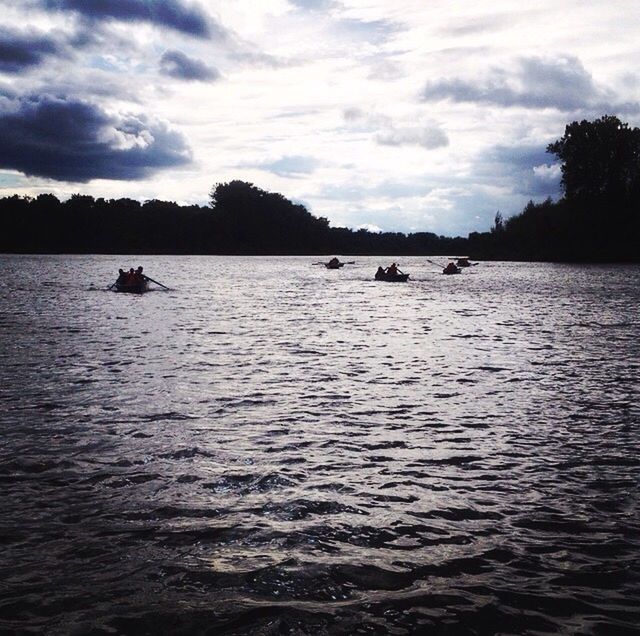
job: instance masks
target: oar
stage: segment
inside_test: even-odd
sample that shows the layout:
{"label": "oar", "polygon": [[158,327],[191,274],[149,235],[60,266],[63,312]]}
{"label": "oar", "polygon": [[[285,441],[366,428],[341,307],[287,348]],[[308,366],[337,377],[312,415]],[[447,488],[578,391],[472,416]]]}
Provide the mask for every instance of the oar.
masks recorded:
{"label": "oar", "polygon": [[435,262],[429,259],[427,259],[427,261],[435,265],[444,269],[446,266]]}
{"label": "oar", "polygon": [[107,290],[111,290],[116,284],[118,282],[117,280],[107,288]]}
{"label": "oar", "polygon": [[342,264],[355,264],[355,261],[347,261],[349,262],[345,262]]}
{"label": "oar", "polygon": [[148,280],[162,287],[167,290],[170,290],[170,288],[147,276],[145,276],[147,280]]}

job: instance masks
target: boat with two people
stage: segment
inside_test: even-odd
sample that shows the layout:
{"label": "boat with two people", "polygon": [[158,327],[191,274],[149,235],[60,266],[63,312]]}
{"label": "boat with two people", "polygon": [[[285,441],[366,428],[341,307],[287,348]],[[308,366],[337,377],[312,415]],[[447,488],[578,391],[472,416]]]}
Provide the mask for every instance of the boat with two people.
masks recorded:
{"label": "boat with two people", "polygon": [[438,267],[442,268],[442,274],[450,275],[453,274],[458,274],[462,273],[462,269],[456,265],[452,260],[446,265],[441,264],[429,259],[427,259],[428,262]]}
{"label": "boat with two people", "polygon": [[456,257],[456,263],[455,261],[456,266],[461,268],[474,266],[478,264],[479,263],[474,263],[470,262],[469,257],[464,256],[466,257]]}
{"label": "boat with two people", "polygon": [[376,272],[374,278],[379,281],[396,282],[406,282],[409,278],[409,274],[406,274],[400,271],[396,263],[393,263],[385,269],[380,266]]}
{"label": "boat with two people", "polygon": [[143,267],[139,266],[135,271],[132,267],[127,272],[120,268],[117,280],[107,289],[112,289],[117,292],[124,293],[130,293],[141,294],[149,290],[149,283],[151,282],[165,289],[169,288],[158,282],[143,274]]}
{"label": "boat with two people", "polygon": [[456,265],[453,261],[450,261],[443,269],[442,273],[448,275],[455,274],[459,274],[462,272],[461,268]]}
{"label": "boat with two people", "polygon": [[346,264],[342,262],[336,257],[332,257],[329,262],[325,263],[325,267],[328,269],[338,269],[344,266]]}
{"label": "boat with two people", "polygon": [[356,262],[354,261],[341,262],[337,257],[333,257],[327,262],[319,262],[314,264],[318,265],[322,264],[328,269],[338,269],[342,268],[346,264],[353,264]]}

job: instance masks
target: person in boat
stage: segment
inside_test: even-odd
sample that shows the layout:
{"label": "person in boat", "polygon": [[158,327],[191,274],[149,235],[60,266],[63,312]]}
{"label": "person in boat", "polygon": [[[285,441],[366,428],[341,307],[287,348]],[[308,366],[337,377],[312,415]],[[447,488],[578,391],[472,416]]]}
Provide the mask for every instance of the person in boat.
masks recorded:
{"label": "person in boat", "polygon": [[116,284],[124,284],[126,280],[126,274],[122,268],[120,268]]}
{"label": "person in boat", "polygon": [[379,266],[376,272],[375,276],[376,278],[380,277],[384,277],[385,273],[385,270],[380,266]]}
{"label": "person in boat", "polygon": [[329,262],[329,265],[334,266],[340,265],[339,264],[340,262],[338,258],[337,257],[333,257]]}
{"label": "person in boat", "polygon": [[139,266],[136,271],[135,274],[135,281],[140,282],[148,280],[147,275],[146,277],[143,273],[143,267]]}
{"label": "person in boat", "polygon": [[391,276],[397,276],[399,272],[397,265],[394,261],[386,270],[386,274],[390,275]]}
{"label": "person in boat", "polygon": [[458,268],[455,263],[452,261],[447,264],[447,266],[443,269],[444,273],[449,274],[458,272]]}

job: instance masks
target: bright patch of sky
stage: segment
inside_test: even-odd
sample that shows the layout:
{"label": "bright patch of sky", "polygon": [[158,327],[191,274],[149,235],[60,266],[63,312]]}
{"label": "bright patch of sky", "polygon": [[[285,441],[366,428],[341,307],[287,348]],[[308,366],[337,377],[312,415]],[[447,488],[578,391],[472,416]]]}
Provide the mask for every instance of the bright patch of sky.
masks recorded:
{"label": "bright patch of sky", "polygon": [[510,0],[448,2],[444,0],[201,0],[23,0],[0,0],[0,133],[4,141],[0,163],[0,194],[53,192],[63,199],[76,192],[107,197],[158,198],[205,205],[213,184],[239,178],[302,203],[315,215],[327,217],[334,225],[396,231],[427,231],[456,236],[489,229],[497,210],[505,216],[520,212],[527,201],[559,196],[560,168],[544,148],[572,121],[614,114],[633,125],[640,124],[640,75],[631,62],[640,56],[640,5],[635,1],[540,0],[531,6]]}

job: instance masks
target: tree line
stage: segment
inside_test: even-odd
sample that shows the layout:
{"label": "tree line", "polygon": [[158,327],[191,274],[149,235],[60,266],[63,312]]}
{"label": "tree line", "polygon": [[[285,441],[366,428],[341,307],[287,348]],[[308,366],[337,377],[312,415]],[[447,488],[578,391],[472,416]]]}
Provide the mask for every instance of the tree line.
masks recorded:
{"label": "tree line", "polygon": [[390,232],[381,233],[330,227],[327,219],[313,216],[301,205],[293,203],[280,194],[268,192],[242,180],[219,184],[212,189],[210,206],[181,206],[172,202],[153,200],[142,203],[128,198],[106,199],[77,194],[62,202],[52,194],[42,194],[34,198],[14,195],[0,199],[0,252],[36,253],[175,254],[405,254],[410,255],[455,253],[465,245],[465,239],[439,236],[428,232],[409,234]]}
{"label": "tree line", "polygon": [[63,202],[50,193],[32,197],[10,196],[0,199],[0,252],[37,253],[190,254],[302,254],[443,255],[464,254],[483,259],[578,261],[637,261],[640,244],[640,130],[624,124],[615,116],[606,115],[594,121],[573,122],[566,127],[563,137],[546,148],[561,161],[563,197],[557,201],[529,202],[520,214],[504,219],[499,212],[490,231],[452,238],[429,233],[374,232],[330,227],[328,219],[314,216],[299,204],[240,180],[214,186],[209,206],[181,206],[172,202],[153,200],[142,203],[128,198],[106,199],[77,194]]}
{"label": "tree line", "polygon": [[488,258],[512,260],[617,262],[638,262],[640,249],[640,129],[630,127],[614,116],[606,115],[594,121],[574,122],[566,126],[563,137],[547,146],[547,152],[557,157],[561,164],[563,197],[554,203],[550,198],[541,203],[529,202],[522,212],[505,220],[498,213],[490,233],[471,233],[468,238],[468,250]]}

